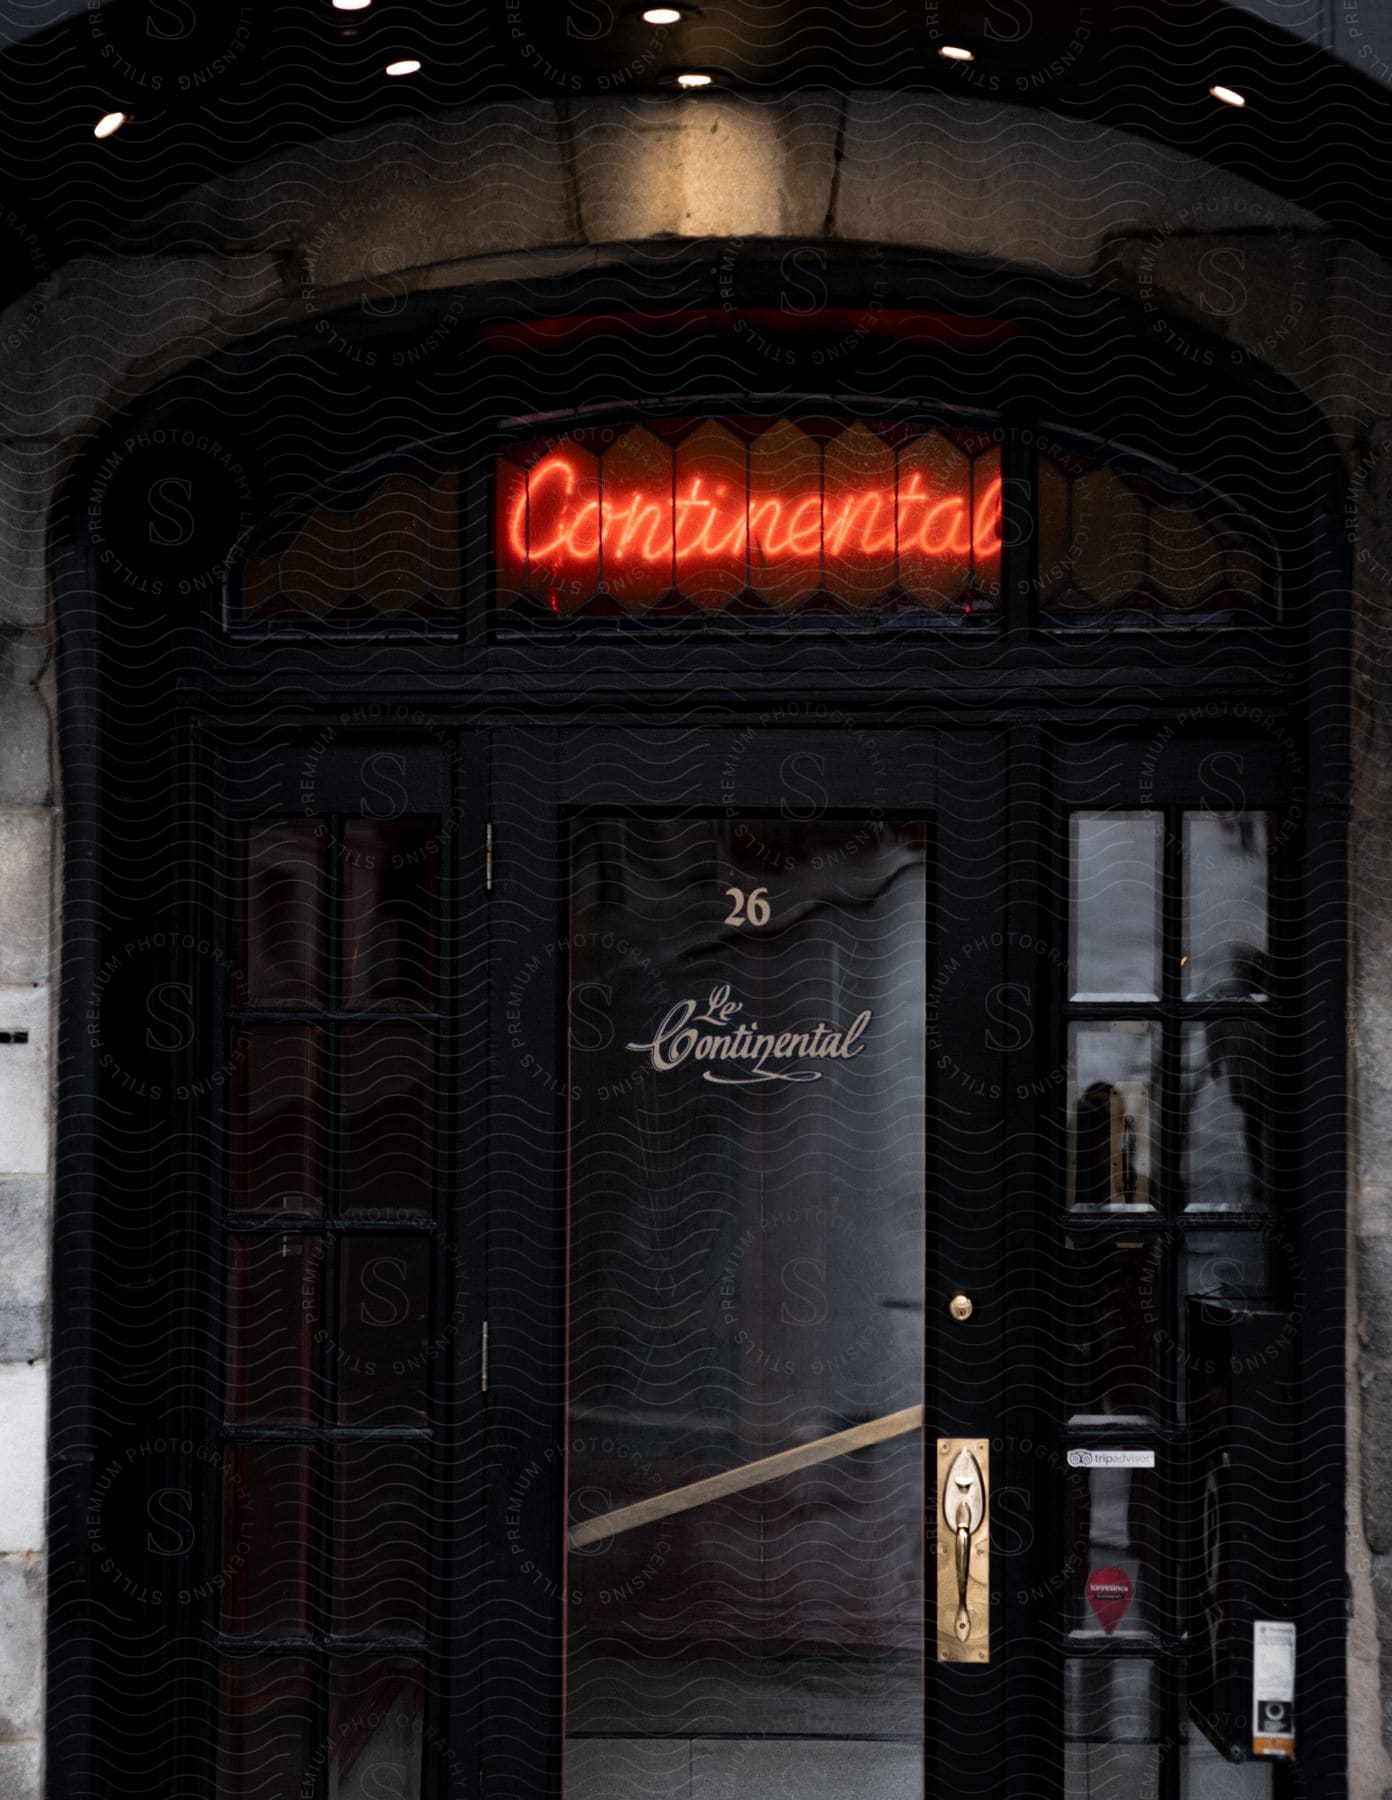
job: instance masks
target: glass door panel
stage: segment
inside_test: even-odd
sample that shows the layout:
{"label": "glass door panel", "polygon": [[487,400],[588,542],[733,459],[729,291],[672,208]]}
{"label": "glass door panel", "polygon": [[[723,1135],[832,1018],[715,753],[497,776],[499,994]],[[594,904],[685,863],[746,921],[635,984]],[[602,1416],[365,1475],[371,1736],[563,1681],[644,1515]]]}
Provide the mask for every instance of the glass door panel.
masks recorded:
{"label": "glass door panel", "polygon": [[919,822],[855,818],[585,816],[570,830],[565,1780],[566,1800],[674,1795],[921,1797],[924,1589],[924,1080],[926,832]]}

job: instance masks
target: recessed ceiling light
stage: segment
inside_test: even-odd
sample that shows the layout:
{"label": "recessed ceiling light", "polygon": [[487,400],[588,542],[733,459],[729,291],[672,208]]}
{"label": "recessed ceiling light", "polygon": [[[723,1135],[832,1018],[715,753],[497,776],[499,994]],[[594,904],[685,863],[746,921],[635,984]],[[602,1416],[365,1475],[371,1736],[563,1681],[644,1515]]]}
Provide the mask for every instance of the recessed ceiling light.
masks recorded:
{"label": "recessed ceiling light", "polygon": [[128,122],[129,115],[122,111],[112,111],[102,116],[93,128],[95,138],[104,139],[113,135]]}
{"label": "recessed ceiling light", "polygon": [[419,72],[423,66],[418,59],[406,58],[394,61],[386,65],[385,72],[389,77],[397,77],[408,76]]}
{"label": "recessed ceiling light", "polygon": [[655,6],[645,8],[641,15],[643,21],[655,26],[666,26],[680,23],[684,15],[678,7]]}
{"label": "recessed ceiling light", "polygon": [[969,49],[961,46],[945,44],[939,47],[938,52],[939,56],[949,60],[964,63],[969,63],[975,60],[974,53]]}
{"label": "recessed ceiling light", "polygon": [[699,89],[711,86],[713,79],[712,75],[706,72],[698,71],[683,71],[677,75],[676,80],[677,86],[684,89]]}
{"label": "recessed ceiling light", "polygon": [[331,0],[332,8],[347,12],[364,10],[372,4],[372,0]]}
{"label": "recessed ceiling light", "polygon": [[1240,108],[1246,105],[1245,96],[1233,89],[1219,84],[1213,84],[1208,90],[1211,96],[1227,105]]}

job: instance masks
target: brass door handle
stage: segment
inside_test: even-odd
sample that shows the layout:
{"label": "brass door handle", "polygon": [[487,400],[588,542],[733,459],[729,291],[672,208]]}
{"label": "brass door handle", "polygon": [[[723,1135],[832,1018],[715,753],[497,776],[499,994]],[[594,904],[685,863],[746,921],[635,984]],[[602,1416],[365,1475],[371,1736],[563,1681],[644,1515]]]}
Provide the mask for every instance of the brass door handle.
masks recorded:
{"label": "brass door handle", "polygon": [[959,1640],[965,1642],[970,1634],[971,1621],[967,1603],[967,1591],[970,1573],[971,1541],[971,1530],[967,1522],[968,1512],[966,1502],[959,1504],[956,1531],[956,1569],[958,1588],[958,1608],[955,1621],[955,1628]]}
{"label": "brass door handle", "polygon": [[952,1620],[953,1633],[958,1644],[964,1646],[972,1639],[974,1622],[968,1603],[969,1585],[971,1580],[974,1540],[987,1515],[985,1479],[977,1457],[969,1446],[961,1444],[948,1466],[942,1489],[942,1516],[952,1542],[956,1597]]}

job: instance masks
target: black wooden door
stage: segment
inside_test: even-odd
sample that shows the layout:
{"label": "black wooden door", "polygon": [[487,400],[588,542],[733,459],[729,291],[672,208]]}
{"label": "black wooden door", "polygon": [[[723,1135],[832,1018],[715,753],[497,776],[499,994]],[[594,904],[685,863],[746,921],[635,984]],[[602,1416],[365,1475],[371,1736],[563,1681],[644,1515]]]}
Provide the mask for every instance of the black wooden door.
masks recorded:
{"label": "black wooden door", "polygon": [[494,1120],[488,1241],[490,1602],[485,1612],[484,1792],[491,1796],[867,1796],[1040,1791],[1006,1754],[1016,1729],[1042,1744],[1029,1594],[1041,1545],[1020,1449],[1045,1437],[1025,1336],[1038,1325],[1028,1230],[1009,1232],[1013,1070],[1029,1040],[1013,1032],[1004,739],[992,731],[935,734],[763,720],[744,729],[689,726],[503,732],[492,748]]}
{"label": "black wooden door", "polygon": [[[219,744],[221,924],[178,941],[220,947],[202,976],[223,1067],[188,1068],[190,1142],[213,1144],[224,1204],[187,1220],[214,1302],[188,1323],[203,1437],[173,1438],[198,1520],[172,1600],[196,1607],[207,1636],[187,1654],[219,1723],[191,1748],[230,1795],[270,1778],[308,1791],[499,1796],[913,1800],[963,1785],[992,1800],[1255,1800],[1339,1793],[1339,1509],[1314,1507],[1339,1465],[1339,1166],[1338,950],[1308,938],[1338,864],[1315,856],[1300,775],[1277,728],[1223,736],[887,727],[788,709],[796,724],[511,727],[461,743]],[[1263,1681],[1293,1647],[1297,1703]],[[151,1461],[151,1500],[173,1480]]]}

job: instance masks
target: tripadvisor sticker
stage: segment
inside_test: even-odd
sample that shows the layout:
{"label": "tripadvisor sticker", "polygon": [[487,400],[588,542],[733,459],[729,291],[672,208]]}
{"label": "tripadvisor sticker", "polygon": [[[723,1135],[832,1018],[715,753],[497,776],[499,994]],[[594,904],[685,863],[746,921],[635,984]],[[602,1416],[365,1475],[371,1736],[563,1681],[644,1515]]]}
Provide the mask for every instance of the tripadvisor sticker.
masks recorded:
{"label": "tripadvisor sticker", "polygon": [[1153,1450],[1111,1449],[1069,1449],[1067,1456],[1068,1466],[1075,1468],[1096,1468],[1103,1469],[1126,1468],[1140,1468],[1151,1469],[1155,1467],[1155,1454]]}

